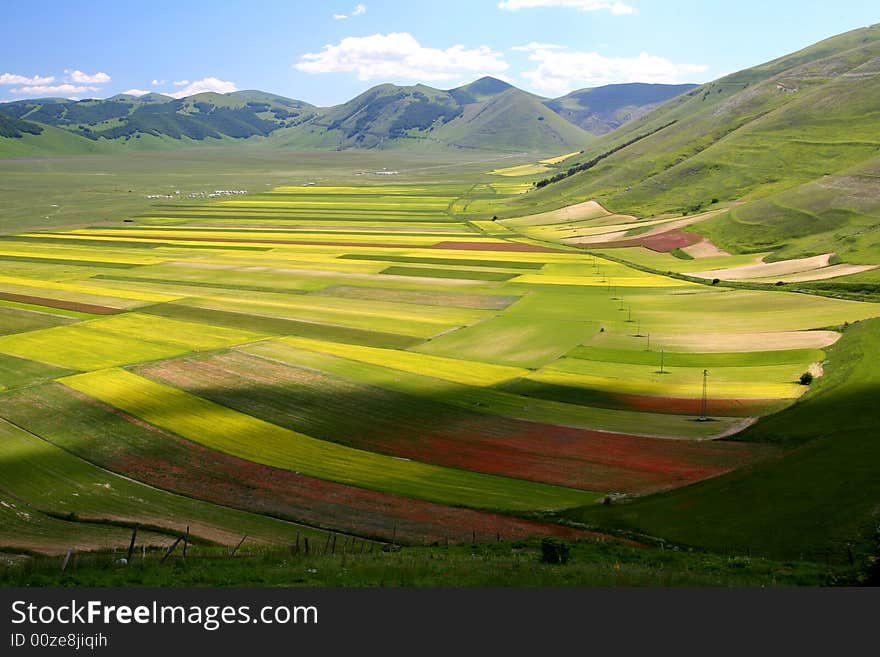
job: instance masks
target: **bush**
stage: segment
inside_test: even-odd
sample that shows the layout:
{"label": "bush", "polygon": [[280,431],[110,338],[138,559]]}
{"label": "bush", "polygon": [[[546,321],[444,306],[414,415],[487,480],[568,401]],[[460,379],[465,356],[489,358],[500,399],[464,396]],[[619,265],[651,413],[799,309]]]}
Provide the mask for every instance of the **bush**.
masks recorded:
{"label": "bush", "polygon": [[551,564],[564,564],[568,562],[570,551],[570,546],[567,542],[557,539],[549,537],[544,537],[541,542],[541,562]]}
{"label": "bush", "polygon": [[808,371],[801,375],[799,380],[800,384],[808,386],[812,383],[813,379],[813,374]]}

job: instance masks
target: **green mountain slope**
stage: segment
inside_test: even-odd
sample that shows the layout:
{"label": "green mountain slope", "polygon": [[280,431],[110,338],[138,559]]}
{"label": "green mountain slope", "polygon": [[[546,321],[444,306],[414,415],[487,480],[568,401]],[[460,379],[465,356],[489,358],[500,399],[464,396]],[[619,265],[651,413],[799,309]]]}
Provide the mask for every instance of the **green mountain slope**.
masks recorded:
{"label": "green mountain slope", "polygon": [[835,563],[856,559],[862,562],[876,555],[880,506],[880,478],[876,477],[880,448],[876,433],[876,395],[880,380],[880,369],[871,355],[880,347],[880,322],[873,320],[851,325],[829,352],[827,372],[803,400],[774,416],[768,417],[736,437],[740,441],[778,444],[784,451],[780,455],[716,478],[626,504],[587,507],[567,513],[570,518],[601,528],[624,528],[687,545],[719,551],[797,559],[807,558]]}
{"label": "green mountain slope", "polygon": [[[24,120],[31,125],[56,127],[82,140],[68,140],[65,152],[75,151],[77,143],[84,154],[117,142],[139,141],[138,148],[163,148],[189,145],[193,141],[207,144],[232,140],[266,140],[266,147],[309,149],[368,149],[379,148],[436,149],[479,149],[516,152],[525,151],[551,152],[580,149],[595,136],[553,110],[553,102],[523,91],[499,79],[485,77],[457,88],[444,91],[423,85],[405,86],[381,84],[340,105],[323,108],[260,91],[241,91],[223,94],[205,93],[179,99],[155,93],[138,97],[121,94],[102,100],[36,99],[0,104],[0,114],[6,122]],[[579,105],[578,119],[595,126],[624,121],[636,110],[594,103],[595,110]],[[52,152],[54,141],[48,138],[45,143],[35,142],[27,148],[0,141],[0,157],[27,152]],[[630,89],[627,95],[617,91],[609,94],[620,102],[636,103],[638,94]],[[573,105],[574,99],[561,99],[559,107]],[[601,88],[589,91],[595,96],[603,96]],[[623,85],[648,88],[653,85]]]}
{"label": "green mountain slope", "polygon": [[322,110],[314,119],[288,130],[279,131],[271,138],[277,145],[303,147],[336,148],[469,148],[502,151],[547,151],[580,148],[592,138],[590,134],[565,120],[543,105],[542,99],[496,79],[486,77],[464,86],[446,91],[422,85],[404,86],[385,84],[373,88],[344,104]]}
{"label": "green mountain slope", "polygon": [[154,94],[138,97],[122,94],[103,100],[26,100],[0,105],[0,113],[12,119],[56,127],[91,141],[137,139],[147,136],[197,140],[264,136],[281,127],[289,126],[312,117],[315,108],[305,103],[255,91],[245,91],[227,94],[203,93],[180,99]]}
{"label": "green mountain slope", "polygon": [[467,105],[460,116],[437,130],[436,136],[456,146],[468,148],[477,148],[502,151],[529,150],[573,150],[582,148],[594,137],[582,129],[570,123],[545,106],[539,98],[515,88],[511,88],[481,103]]}
{"label": "green mountain slope", "polygon": [[677,85],[659,84],[630,83],[606,85],[601,87],[578,90],[556,99],[544,102],[548,107],[567,120],[596,135],[608,133],[624,124],[641,116],[665,102],[694,88],[696,84],[683,84]]}
{"label": "green mountain slope", "polygon": [[[880,202],[880,186],[875,184],[877,167],[869,164],[880,151],[880,24],[834,37],[796,53],[700,86],[589,145],[579,162],[609,154],[590,168],[550,184],[520,200],[523,209],[548,208],[597,197],[613,210],[642,216],[699,211],[721,200],[743,203],[692,229],[706,233],[722,247],[735,252],[780,248],[780,258],[835,250],[846,259],[858,263],[861,255],[880,246],[873,231],[860,231],[856,226],[872,224]],[[803,208],[803,197],[794,190],[803,185],[810,198]],[[860,191],[849,194],[850,182]],[[517,213],[516,206],[505,213]]]}

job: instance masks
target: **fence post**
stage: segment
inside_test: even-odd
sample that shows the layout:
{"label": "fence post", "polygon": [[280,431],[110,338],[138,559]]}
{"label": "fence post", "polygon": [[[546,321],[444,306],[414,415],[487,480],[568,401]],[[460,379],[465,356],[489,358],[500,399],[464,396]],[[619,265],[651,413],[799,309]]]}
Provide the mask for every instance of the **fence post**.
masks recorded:
{"label": "fence post", "polygon": [[127,555],[127,561],[129,565],[131,562],[132,556],[135,544],[137,533],[137,528],[136,524],[133,530]]}

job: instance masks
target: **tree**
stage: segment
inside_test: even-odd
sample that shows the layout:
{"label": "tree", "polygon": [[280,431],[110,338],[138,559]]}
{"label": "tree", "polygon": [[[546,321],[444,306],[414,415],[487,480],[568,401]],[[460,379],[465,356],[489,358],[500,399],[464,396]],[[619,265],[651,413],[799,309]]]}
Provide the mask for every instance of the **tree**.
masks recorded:
{"label": "tree", "polygon": [[809,386],[812,382],[814,377],[811,372],[808,371],[803,373],[800,377],[799,381],[801,385]]}
{"label": "tree", "polygon": [[568,562],[570,551],[570,545],[565,541],[550,537],[544,537],[541,542],[541,562],[551,564],[563,564]]}

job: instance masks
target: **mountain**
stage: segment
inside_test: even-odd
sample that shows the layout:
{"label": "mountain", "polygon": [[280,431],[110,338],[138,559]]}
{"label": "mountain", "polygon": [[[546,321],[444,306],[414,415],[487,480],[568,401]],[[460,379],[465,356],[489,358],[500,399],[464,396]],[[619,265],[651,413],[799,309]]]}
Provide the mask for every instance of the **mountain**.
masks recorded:
{"label": "mountain", "polygon": [[313,120],[273,135],[273,140],[284,146],[338,148],[428,148],[432,147],[482,149],[500,151],[579,149],[592,138],[590,134],[568,122],[543,105],[540,98],[493,78],[486,77],[467,85],[446,91],[422,85],[404,86],[385,84],[374,87],[346,103],[320,111]]}
{"label": "mountain", "polygon": [[[538,190],[512,204],[505,217],[596,198],[615,212],[647,216],[669,213],[691,213],[727,202],[731,207],[711,219],[690,228],[709,236],[717,245],[731,252],[776,251],[774,257],[785,258],[834,252],[849,262],[870,264],[880,247],[880,183],[880,24],[836,36],[791,54],[701,85],[588,144],[577,163]],[[873,280],[877,273],[858,275]]]}
{"label": "mountain", "polygon": [[0,114],[0,137],[13,138],[20,138],[27,134],[39,135],[43,132],[43,128],[34,123],[11,117],[7,117]]}
{"label": "mountain", "polygon": [[0,105],[0,113],[9,119],[53,126],[93,141],[140,138],[144,135],[177,139],[246,138],[258,135],[266,136],[275,130],[309,119],[315,114],[315,108],[305,103],[255,91],[243,91],[226,94],[204,93],[178,99],[158,94],[139,96],[120,94],[104,100],[23,100]]}
{"label": "mountain", "polygon": [[[633,84],[584,90],[553,100],[535,96],[497,78],[485,77],[454,89],[442,90],[419,84],[411,86],[381,84],[340,105],[325,108],[259,91],[240,91],[222,94],[204,93],[178,99],[155,93],[138,96],[120,94],[101,100],[36,99],[0,104],[5,127],[20,119],[37,126],[57,128],[93,143],[82,142],[82,152],[102,151],[116,143],[138,142],[139,147],[182,147],[197,142],[267,138],[270,146],[317,149],[383,148],[436,149],[479,149],[499,151],[538,151],[579,150],[600,134],[642,113],[680,90],[678,86]],[[0,155],[52,152],[52,139],[28,138],[15,145],[0,141]],[[12,127],[6,127],[0,137],[15,138]],[[65,139],[67,153],[77,143]]]}
{"label": "mountain", "polygon": [[567,120],[596,135],[605,134],[645,114],[665,102],[694,88],[696,84],[682,84],[678,85],[660,84],[628,83],[630,84],[614,84],[575,91],[556,99],[544,101],[548,107]]}

